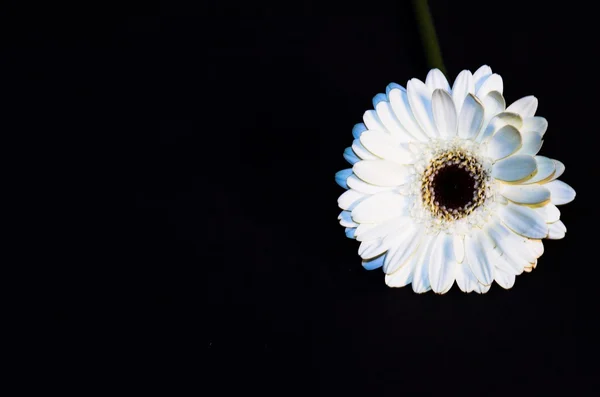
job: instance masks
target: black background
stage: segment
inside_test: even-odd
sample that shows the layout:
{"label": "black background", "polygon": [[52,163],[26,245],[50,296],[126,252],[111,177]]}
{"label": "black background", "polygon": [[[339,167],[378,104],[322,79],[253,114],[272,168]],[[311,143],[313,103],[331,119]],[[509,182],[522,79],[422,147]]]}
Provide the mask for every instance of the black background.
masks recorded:
{"label": "black background", "polygon": [[[7,110],[22,116],[21,132],[44,125],[54,136],[41,139],[66,148],[73,160],[58,156],[52,162],[72,175],[70,186],[97,185],[71,197],[67,206],[78,212],[77,245],[73,264],[47,266],[40,274],[51,284],[41,303],[43,341],[55,354],[42,360],[50,369],[54,358],[68,363],[52,383],[63,387],[81,376],[90,390],[124,380],[134,389],[161,384],[188,388],[188,394],[223,395],[233,391],[269,394],[344,395],[587,395],[597,368],[594,227],[598,87],[594,26],[585,18],[591,11],[565,4],[510,2],[447,2],[436,0],[430,2],[450,81],[463,69],[475,70],[484,63],[503,76],[507,103],[533,93],[539,100],[538,114],[550,120],[541,155],[562,160],[567,166],[563,179],[577,190],[577,200],[561,209],[568,232],[564,240],[548,241],[536,271],[519,276],[512,291],[494,285],[487,295],[463,294],[455,285],[447,295],[414,294],[410,288],[389,289],[381,272],[361,269],[357,242],[347,239],[337,221],[337,197],[344,191],[334,183],[334,172],[347,167],[341,152],[352,143],[351,128],[371,106],[371,98],[393,81],[403,85],[413,76],[424,80],[428,70],[409,1],[366,3],[344,16],[328,16],[307,2],[290,14],[269,4],[211,6],[209,11],[164,8],[154,16],[26,21],[4,44],[2,63],[18,73]],[[38,118],[26,117],[35,107]]]}

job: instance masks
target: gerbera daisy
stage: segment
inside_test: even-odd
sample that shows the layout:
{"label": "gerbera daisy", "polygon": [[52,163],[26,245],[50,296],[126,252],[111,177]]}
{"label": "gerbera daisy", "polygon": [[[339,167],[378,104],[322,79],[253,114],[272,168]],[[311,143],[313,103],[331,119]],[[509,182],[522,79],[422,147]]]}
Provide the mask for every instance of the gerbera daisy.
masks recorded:
{"label": "gerbera daisy", "polygon": [[566,168],[560,161],[538,155],[548,124],[545,118],[535,116],[538,102],[534,96],[523,97],[507,107],[503,95],[503,79],[488,66],[483,66],[474,73],[464,69],[451,87],[443,73],[434,68],[429,72],[424,83],[416,78],[408,81],[406,88],[393,83],[387,86],[386,94],[377,94],[373,100],[374,110],[365,111],[363,122],[353,128],[354,142],[344,151],[344,157],[353,166],[336,174],[336,182],[347,190],[337,200],[342,211],[339,219],[348,237],[360,241],[359,253],[367,270],[383,268],[386,284],[391,287],[402,287],[412,282],[414,292],[421,293],[430,290],[442,294],[448,291],[455,281],[462,291],[486,293],[494,280],[503,288],[512,288],[516,275],[533,270],[543,252],[542,239],[561,239],[566,231],[557,206],[574,200],[575,190],[558,179]]}

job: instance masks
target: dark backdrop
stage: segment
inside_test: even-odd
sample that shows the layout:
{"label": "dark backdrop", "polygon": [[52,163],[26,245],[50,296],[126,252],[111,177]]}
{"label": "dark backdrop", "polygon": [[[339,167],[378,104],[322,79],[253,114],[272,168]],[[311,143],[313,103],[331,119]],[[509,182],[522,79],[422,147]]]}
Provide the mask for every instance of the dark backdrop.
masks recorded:
{"label": "dark backdrop", "polygon": [[[547,242],[537,270],[518,277],[514,288],[508,292],[495,285],[487,295],[463,294],[456,286],[444,296],[414,294],[410,288],[389,289],[381,271],[363,271],[357,254],[358,244],[346,238],[337,221],[337,196],[343,191],[334,183],[334,172],[347,167],[341,153],[351,142],[351,128],[371,106],[371,98],[392,81],[403,85],[412,77],[424,79],[428,70],[409,2],[371,2],[344,13],[355,16],[326,16],[309,3],[292,13],[279,12],[272,5],[238,6],[230,3],[199,12],[163,6],[158,16],[74,19],[59,23],[29,23],[4,54],[4,62],[21,70],[24,84],[38,94],[20,93],[18,98],[40,105],[43,122],[60,123],[66,106],[70,115],[66,126],[82,134],[71,143],[80,158],[96,155],[95,178],[108,184],[92,193],[103,200],[97,205],[84,205],[87,225],[98,236],[71,267],[50,266],[42,273],[54,285],[41,306],[51,338],[73,367],[92,376],[86,387],[101,387],[116,379],[133,380],[133,388],[164,383],[171,389],[185,384],[194,395],[221,395],[234,391],[286,395],[423,395],[440,392],[450,395],[585,395],[597,370],[594,226],[598,88],[595,27],[584,18],[592,11],[565,4],[512,2],[448,2],[433,0],[431,5],[450,81],[462,70],[488,64],[504,78],[507,103],[532,93],[540,99],[538,114],[550,120],[542,154],[563,161],[567,166],[563,179],[577,190],[577,200],[561,209],[568,232],[564,240]],[[53,381],[69,382],[64,373]]]}

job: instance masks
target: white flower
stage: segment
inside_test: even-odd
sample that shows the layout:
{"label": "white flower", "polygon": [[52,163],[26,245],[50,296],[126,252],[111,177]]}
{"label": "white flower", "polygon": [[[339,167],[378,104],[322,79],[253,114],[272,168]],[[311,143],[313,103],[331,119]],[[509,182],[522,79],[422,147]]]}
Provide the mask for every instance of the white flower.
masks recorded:
{"label": "white flower", "polygon": [[535,116],[538,100],[532,96],[522,98],[506,108],[503,92],[503,79],[488,66],[482,66],[473,74],[467,70],[461,71],[451,88],[443,73],[436,69],[430,71],[424,83],[416,78],[408,81],[406,89],[396,84],[389,84],[385,94],[376,95],[373,101],[375,109],[366,111],[362,122],[353,128],[354,142],[344,151],[344,157],[353,167],[336,173],[336,181],[347,190],[337,200],[342,211],[339,218],[347,236],[361,242],[359,252],[366,269],[384,268],[386,285],[401,288],[411,282],[414,292],[422,293],[432,289],[435,293],[445,294],[456,281],[461,291],[486,293],[494,280],[506,290],[514,285],[515,276],[533,269],[544,250],[541,239],[561,239],[566,231],[557,206],[574,200],[575,190],[558,179],[566,168],[560,161],[538,155],[547,126],[545,118]]}

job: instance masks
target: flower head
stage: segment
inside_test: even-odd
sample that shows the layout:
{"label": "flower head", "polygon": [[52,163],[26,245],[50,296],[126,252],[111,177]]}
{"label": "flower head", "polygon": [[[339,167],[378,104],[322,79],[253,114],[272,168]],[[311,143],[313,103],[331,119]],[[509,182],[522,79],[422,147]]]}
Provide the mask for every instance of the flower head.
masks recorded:
{"label": "flower head", "polygon": [[353,167],[336,173],[336,180],[346,191],[337,200],[342,211],[339,219],[348,237],[360,241],[359,253],[367,270],[383,267],[387,286],[402,287],[412,282],[413,291],[421,293],[431,290],[442,294],[448,291],[455,281],[462,291],[486,293],[494,280],[506,290],[514,285],[515,276],[533,270],[543,252],[542,239],[561,239],[566,231],[557,206],[574,200],[575,190],[558,179],[566,168],[560,161],[538,155],[548,124],[544,117],[535,116],[538,102],[534,96],[523,97],[507,107],[503,95],[503,79],[488,66],[483,66],[474,73],[464,69],[451,87],[446,78],[438,69],[432,69],[424,82],[412,78],[405,88],[396,84],[387,85],[386,94],[377,94],[373,100],[374,110],[366,110],[362,122],[353,128],[354,142],[344,151],[344,157]]}

